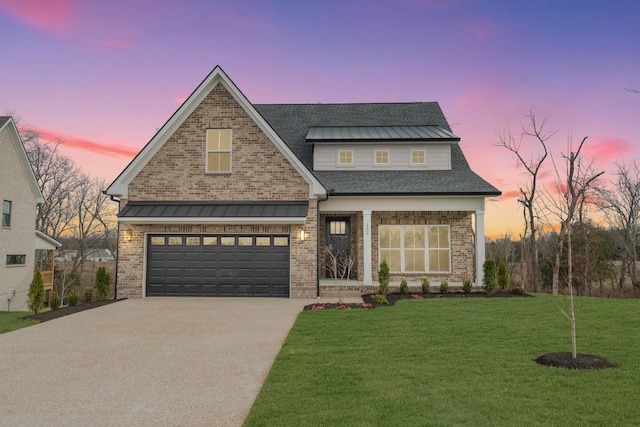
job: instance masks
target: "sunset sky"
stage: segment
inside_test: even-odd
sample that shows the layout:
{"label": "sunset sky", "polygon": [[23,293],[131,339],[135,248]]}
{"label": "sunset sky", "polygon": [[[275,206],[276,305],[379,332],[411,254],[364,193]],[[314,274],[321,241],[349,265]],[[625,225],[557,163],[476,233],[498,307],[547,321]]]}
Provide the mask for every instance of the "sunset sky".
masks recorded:
{"label": "sunset sky", "polygon": [[[640,1],[395,0],[319,1],[112,0],[0,0],[0,33],[3,47],[0,56],[0,115],[11,111],[21,118],[20,125],[36,128],[46,140],[64,139],[63,151],[88,173],[111,182],[215,66],[220,65],[252,103],[318,103],[438,101],[460,142],[473,170],[504,192],[503,196],[486,204],[486,235],[496,238],[510,232],[517,237],[523,226],[516,198],[518,187],[524,181],[523,168],[516,169],[514,158],[506,150],[495,147],[498,132],[509,129],[518,137],[529,111],[534,110],[539,117],[549,113],[548,129],[557,131],[549,144],[557,161],[572,139],[575,144],[588,135],[585,152],[600,170],[615,171],[614,163],[640,158],[640,95],[624,89],[640,89]],[[537,154],[537,146],[524,142],[530,156]],[[551,169],[545,170],[545,179],[552,179]],[[608,172],[605,181],[615,178]]]}

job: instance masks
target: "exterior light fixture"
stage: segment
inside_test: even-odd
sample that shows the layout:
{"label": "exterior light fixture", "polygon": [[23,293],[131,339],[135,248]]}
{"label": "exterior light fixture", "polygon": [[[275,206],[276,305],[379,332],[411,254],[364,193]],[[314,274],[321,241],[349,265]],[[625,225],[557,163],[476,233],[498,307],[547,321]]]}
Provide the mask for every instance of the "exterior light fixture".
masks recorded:
{"label": "exterior light fixture", "polygon": [[132,240],[133,236],[133,232],[131,228],[128,228],[124,233],[124,235],[125,241],[129,242]]}
{"label": "exterior light fixture", "polygon": [[306,233],[304,229],[301,229],[299,235],[300,241],[304,242],[306,239]]}

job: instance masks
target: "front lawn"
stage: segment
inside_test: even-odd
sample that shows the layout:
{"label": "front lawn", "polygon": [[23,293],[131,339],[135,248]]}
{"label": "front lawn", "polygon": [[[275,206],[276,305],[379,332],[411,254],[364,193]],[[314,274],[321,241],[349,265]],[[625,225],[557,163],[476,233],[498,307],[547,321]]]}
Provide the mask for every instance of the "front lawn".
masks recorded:
{"label": "front lawn", "polygon": [[578,298],[578,352],[597,354],[616,364],[617,368],[594,371],[565,370],[535,364],[532,359],[547,352],[570,351],[570,325],[545,294],[532,298],[488,299],[430,299],[401,301],[392,307],[369,310],[304,311],[300,314],[284,344],[245,422],[246,426],[286,426],[323,425],[356,426],[479,425],[504,426],[637,425],[640,421],[640,406],[637,402],[640,379],[640,300]]}
{"label": "front lawn", "polygon": [[38,321],[34,320],[22,320],[19,318],[33,314],[30,312],[0,312],[0,334],[4,333],[39,323]]}

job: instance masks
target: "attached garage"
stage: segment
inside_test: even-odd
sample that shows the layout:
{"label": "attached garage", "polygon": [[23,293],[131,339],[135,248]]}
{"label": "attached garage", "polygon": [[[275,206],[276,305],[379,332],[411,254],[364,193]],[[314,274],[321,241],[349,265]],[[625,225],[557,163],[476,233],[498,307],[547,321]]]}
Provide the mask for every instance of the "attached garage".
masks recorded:
{"label": "attached garage", "polygon": [[289,236],[285,235],[161,235],[149,234],[147,238],[147,261],[146,296],[239,296],[288,297],[290,277],[289,271],[290,259]]}

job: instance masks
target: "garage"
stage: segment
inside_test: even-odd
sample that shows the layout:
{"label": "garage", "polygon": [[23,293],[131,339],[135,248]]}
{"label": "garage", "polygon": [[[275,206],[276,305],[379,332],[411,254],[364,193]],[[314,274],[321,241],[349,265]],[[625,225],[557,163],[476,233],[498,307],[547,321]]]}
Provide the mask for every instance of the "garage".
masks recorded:
{"label": "garage", "polygon": [[221,234],[180,235],[174,234],[149,234],[146,241],[147,253],[146,296],[212,296],[289,297],[290,267],[290,237],[283,234],[271,235]]}

